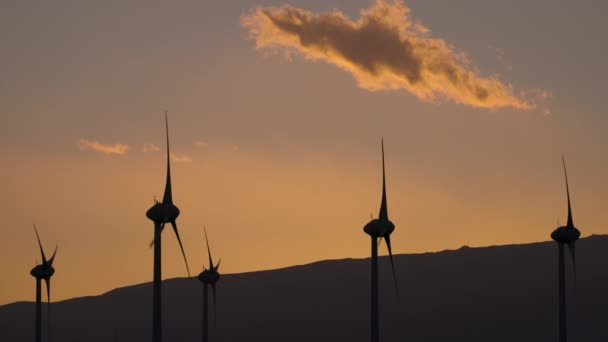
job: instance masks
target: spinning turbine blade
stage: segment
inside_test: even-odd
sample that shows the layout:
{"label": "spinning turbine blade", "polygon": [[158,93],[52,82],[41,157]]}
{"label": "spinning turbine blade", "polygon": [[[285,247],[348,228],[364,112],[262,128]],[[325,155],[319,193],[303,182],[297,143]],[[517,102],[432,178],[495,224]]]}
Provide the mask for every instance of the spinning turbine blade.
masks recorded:
{"label": "spinning turbine blade", "polygon": [[53,263],[55,258],[58,247],[57,245],[52,256],[48,261],[48,264],[52,266]]}
{"label": "spinning turbine blade", "polygon": [[190,273],[188,264],[183,246],[178,232],[177,226],[175,221],[171,221],[171,224],[173,228],[173,230],[176,236],[182,253],[185,263],[187,269],[188,277],[190,277]]}
{"label": "spinning turbine blade", "polygon": [[47,301],[50,306],[50,278],[44,278],[46,284],[47,292]]}
{"label": "spinning turbine blade", "polygon": [[209,243],[206,231],[206,227],[204,227],[204,231],[205,237],[208,253],[209,265],[210,269],[214,270],[214,265],[212,259],[212,258],[210,250]]}
{"label": "spinning turbine blade", "polygon": [[163,198],[163,203],[173,203],[172,200],[171,173],[170,175],[170,158],[169,137],[168,120],[167,116],[167,112],[165,112],[166,133],[167,161],[167,171],[166,184],[164,193]]}
{"label": "spinning turbine blade", "polygon": [[45,280],[47,291],[47,300],[48,304],[47,308],[48,312],[48,326],[49,342],[51,339],[50,340],[51,322],[51,306],[50,287],[50,278],[46,278],[43,280]]}
{"label": "spinning turbine blade", "polygon": [[34,227],[38,242],[42,258],[42,260],[43,264],[47,264],[47,260],[44,253],[39,236],[36,225],[34,223]]}
{"label": "spinning turbine blade", "polygon": [[379,215],[379,219],[384,220],[388,220],[387,202],[386,195],[386,189],[385,172],[384,151],[383,138],[381,142],[382,150],[382,197],[380,210]]}
{"label": "spinning turbine blade", "polygon": [[[167,223],[166,218],[165,220],[161,225],[160,229],[160,233],[158,234],[162,233],[163,230],[166,223]],[[153,238],[149,244],[149,248],[152,248],[154,245],[156,238]]]}
{"label": "spinning turbine blade", "polygon": [[397,295],[399,294],[398,285],[397,281],[396,274],[393,261],[391,245],[390,240],[390,235],[384,236],[389,254],[390,261],[391,265],[393,278],[395,286],[396,292],[397,290]]}
{"label": "spinning turbine blade", "polygon": [[562,155],[562,159],[564,170],[566,184],[567,190],[568,213],[568,217],[567,226],[569,227],[573,227],[573,220],[571,206],[569,189],[567,173],[564,155]]}
{"label": "spinning turbine blade", "polygon": [[216,291],[216,284],[214,283],[211,284],[212,288],[213,301],[214,311],[214,326],[216,325],[217,319],[217,310]]}
{"label": "spinning turbine blade", "polygon": [[571,242],[567,244],[571,257],[573,265],[574,277],[575,282],[576,284],[577,274],[576,262],[575,251],[575,242],[577,241],[571,241]]}

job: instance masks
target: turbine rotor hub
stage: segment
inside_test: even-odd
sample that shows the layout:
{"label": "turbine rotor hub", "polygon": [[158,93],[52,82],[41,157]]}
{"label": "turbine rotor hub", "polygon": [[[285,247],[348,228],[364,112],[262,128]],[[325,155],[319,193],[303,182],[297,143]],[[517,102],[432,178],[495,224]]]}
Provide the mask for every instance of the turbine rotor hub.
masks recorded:
{"label": "turbine rotor hub", "polygon": [[176,206],[171,203],[162,203],[156,202],[146,213],[147,218],[158,224],[174,221],[180,215],[180,210]]}
{"label": "turbine rotor hub", "polygon": [[205,284],[212,284],[217,282],[220,278],[221,277],[219,273],[215,271],[209,270],[204,270],[204,271],[200,273],[197,277],[197,279]]}
{"label": "turbine rotor hub", "polygon": [[30,272],[30,274],[34,277],[38,279],[50,278],[55,272],[54,268],[52,266],[48,265],[46,266],[42,264],[35,266]]}
{"label": "turbine rotor hub", "polygon": [[561,226],[554,230],[551,235],[551,238],[556,241],[562,243],[567,243],[575,241],[580,238],[580,231],[576,227],[572,226]]}
{"label": "turbine rotor hub", "polygon": [[389,220],[374,219],[364,226],[364,232],[369,235],[377,238],[389,235],[394,231],[395,227],[393,223]]}

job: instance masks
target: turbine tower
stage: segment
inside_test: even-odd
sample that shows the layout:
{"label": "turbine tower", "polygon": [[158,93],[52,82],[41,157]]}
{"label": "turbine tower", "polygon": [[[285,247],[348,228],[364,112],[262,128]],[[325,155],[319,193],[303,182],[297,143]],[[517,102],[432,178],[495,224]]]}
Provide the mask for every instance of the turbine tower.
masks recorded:
{"label": "turbine tower", "polygon": [[183,246],[177,229],[176,220],[181,211],[173,204],[171,183],[170,164],[169,134],[168,125],[167,112],[165,112],[167,159],[167,168],[166,183],[162,202],[155,201],[154,205],[146,212],[146,216],[154,222],[154,239],[151,244],[154,248],[153,289],[153,325],[152,342],[162,342],[162,322],[161,293],[161,234],[166,223],[170,223],[176,236],[185,262],[189,278],[190,272]]}
{"label": "turbine tower", "polygon": [[50,259],[47,260],[35,224],[34,227],[40,250],[42,260],[42,264],[36,265],[30,272],[31,275],[36,278],[36,307],[35,330],[35,342],[42,342],[41,327],[42,323],[41,314],[41,280],[45,280],[47,291],[48,309],[48,341],[51,341],[51,316],[50,281],[55,271],[52,265],[56,256],[57,246],[54,252]]}
{"label": "turbine tower", "polygon": [[558,243],[558,280],[559,292],[558,296],[559,306],[558,320],[559,324],[559,342],[567,342],[567,318],[566,305],[565,272],[564,245],[567,245],[572,259],[575,281],[576,279],[575,241],[580,237],[580,231],[574,226],[571,207],[567,173],[564,158],[562,154],[562,159],[566,184],[568,212],[568,217],[566,226],[561,226],[554,230],[550,237]]}
{"label": "turbine tower", "polygon": [[378,246],[383,238],[385,240],[388,250],[391,264],[393,279],[397,290],[397,281],[393,262],[390,237],[395,227],[388,217],[386,190],[386,184],[383,139],[382,142],[382,196],[380,209],[378,218],[372,220],[364,226],[364,232],[371,236],[371,342],[379,342],[379,314],[378,291],[378,264],[377,260]]}
{"label": "turbine tower", "polygon": [[[208,287],[210,285],[212,289],[214,311],[215,313],[216,307],[216,282],[220,279],[220,275],[218,271],[220,266],[221,258],[215,266],[214,266],[210,250],[206,230],[205,228],[205,237],[207,246],[209,262],[209,269],[205,268],[198,276],[198,280],[202,282],[203,286],[203,300],[202,317],[203,321],[202,328],[202,342],[208,342]],[[214,318],[217,316],[214,313]]]}

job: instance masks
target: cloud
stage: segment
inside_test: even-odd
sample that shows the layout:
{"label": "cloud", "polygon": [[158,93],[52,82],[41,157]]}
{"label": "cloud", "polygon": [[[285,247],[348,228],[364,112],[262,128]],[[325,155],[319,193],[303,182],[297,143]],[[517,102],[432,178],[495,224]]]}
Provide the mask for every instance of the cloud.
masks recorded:
{"label": "cloud", "polygon": [[494,52],[497,62],[503,66],[503,67],[509,71],[512,71],[513,69],[512,65],[506,60],[505,55],[505,51],[503,48],[495,47],[491,45],[487,47]]}
{"label": "cloud", "polygon": [[198,140],[200,141],[195,141],[194,145],[201,148],[205,148],[209,146],[209,143],[206,141],[202,141]]}
{"label": "cloud", "polygon": [[103,144],[97,141],[81,139],[78,145],[80,150],[92,150],[100,152],[107,154],[115,154],[122,155],[126,154],[127,150],[130,149],[128,145],[118,143],[113,145],[109,145]]}
{"label": "cloud", "polygon": [[185,154],[178,154],[171,152],[171,160],[175,162],[192,162],[192,158],[189,156]]}
{"label": "cloud", "polygon": [[146,153],[149,152],[156,152],[160,151],[160,148],[154,144],[150,143],[145,143],[143,146],[143,147],[142,151]]}
{"label": "cloud", "polygon": [[288,57],[295,53],[300,53],[307,59],[315,61],[325,61],[353,74],[359,87],[372,91],[389,90],[406,90],[423,101],[434,103],[446,99],[457,103],[474,107],[493,109],[507,107],[523,110],[534,108],[535,104],[521,94],[515,95],[511,85],[501,82],[496,76],[486,77],[479,76],[468,57],[442,39],[430,38],[430,30],[411,18],[410,9],[398,0],[392,2],[377,0],[373,5],[360,11],[360,17],[354,21],[338,10],[317,14],[287,5],[280,7],[259,7],[241,17],[241,25],[247,29],[251,38],[255,40],[257,49],[274,52],[283,51]]}

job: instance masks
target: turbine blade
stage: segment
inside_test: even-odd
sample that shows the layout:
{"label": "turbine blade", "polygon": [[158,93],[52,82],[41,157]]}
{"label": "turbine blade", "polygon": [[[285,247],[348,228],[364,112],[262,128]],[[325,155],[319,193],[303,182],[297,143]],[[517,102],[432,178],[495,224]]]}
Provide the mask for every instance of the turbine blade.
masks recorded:
{"label": "turbine blade", "polygon": [[393,261],[391,244],[390,239],[390,235],[388,235],[384,237],[384,238],[386,242],[387,248],[388,249],[391,266],[393,278],[397,295],[398,296],[399,296],[399,292],[396,274]]}
{"label": "turbine blade", "polygon": [[48,329],[49,341],[51,340],[50,336],[51,332],[51,304],[50,285],[50,278],[46,278],[43,280],[45,280],[47,291],[47,298],[48,306],[47,304],[48,318]]}
{"label": "turbine blade", "polygon": [[377,244],[378,248],[380,246],[382,241],[382,237],[379,237]]}
{"label": "turbine blade", "polygon": [[388,220],[388,213],[387,206],[386,191],[385,168],[384,153],[384,149],[383,138],[381,142],[382,150],[382,197],[380,210],[379,215],[379,219],[384,220]]}
{"label": "turbine blade", "polygon": [[55,258],[58,247],[57,245],[52,256],[48,261],[48,264],[52,266],[53,263]]}
{"label": "turbine blade", "polygon": [[185,263],[187,269],[188,277],[191,277],[187,260],[185,252],[180,238],[175,220],[171,221],[171,222],[174,232],[176,236],[182,253]]}
{"label": "turbine blade", "polygon": [[217,310],[216,291],[216,284],[214,283],[210,284],[212,285],[213,303],[214,309],[214,327],[216,326],[217,320]]}
{"label": "turbine blade", "polygon": [[214,269],[216,272],[219,271],[220,264],[221,262],[221,258],[220,258],[217,264],[214,268]]}
{"label": "turbine blade", "polygon": [[567,226],[570,227],[574,227],[572,214],[570,197],[568,181],[567,173],[564,155],[562,153],[562,159],[564,170],[566,184],[567,192],[568,213],[568,217]]}
{"label": "turbine blade", "polygon": [[208,253],[209,265],[210,269],[213,269],[214,267],[210,250],[209,243],[206,231],[206,227],[204,227],[204,231],[205,237]]}
{"label": "turbine blade", "polygon": [[50,305],[50,278],[44,278],[46,284],[47,292],[47,300]]}
{"label": "turbine blade", "polygon": [[163,198],[163,203],[172,203],[172,188],[171,184],[170,161],[170,154],[169,137],[168,120],[168,116],[166,110],[165,112],[166,135],[166,139],[167,155],[166,153],[167,161],[167,169],[166,184],[164,193]]}
{"label": "turbine blade", "polygon": [[36,225],[34,223],[34,228],[37,239],[39,246],[42,258],[42,260],[43,264],[47,264],[47,260],[44,253],[39,236]]}
{"label": "turbine blade", "polygon": [[575,242],[577,241],[572,241],[567,244],[568,246],[572,261],[573,265],[574,277],[575,284],[576,284],[577,274],[576,262],[575,249]]}
{"label": "turbine blade", "polygon": [[[149,248],[152,248],[154,245],[156,238],[157,237],[153,238],[149,244]],[[166,222],[166,218],[165,220],[161,225],[160,229],[160,233],[158,234],[162,233],[162,232],[167,221]]]}

